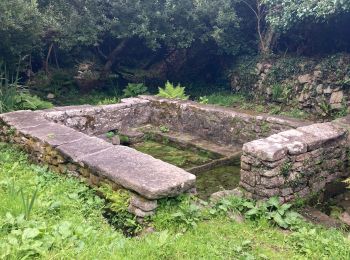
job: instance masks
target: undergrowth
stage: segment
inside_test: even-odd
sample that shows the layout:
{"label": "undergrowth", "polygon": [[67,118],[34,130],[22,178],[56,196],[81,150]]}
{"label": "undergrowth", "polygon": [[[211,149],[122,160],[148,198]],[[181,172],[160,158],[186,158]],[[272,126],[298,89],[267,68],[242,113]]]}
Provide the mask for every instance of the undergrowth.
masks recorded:
{"label": "undergrowth", "polygon": [[[304,222],[294,215],[290,205],[282,206],[275,199],[262,203],[236,198],[225,199],[216,204],[211,205],[189,196],[162,200],[157,214],[146,221],[155,229],[154,233],[141,235],[135,238],[126,238],[120,230],[112,227],[103,216],[108,202],[102,199],[92,190],[75,178],[50,172],[46,167],[31,164],[24,153],[12,146],[0,142],[0,258],[7,259],[177,259],[350,259],[350,243],[343,232],[333,229],[324,229]],[[115,199],[114,210],[125,210],[128,197],[126,194],[115,194],[110,190],[103,190],[109,199]],[[291,230],[283,233],[279,226]],[[242,219],[237,218],[241,214]]]}

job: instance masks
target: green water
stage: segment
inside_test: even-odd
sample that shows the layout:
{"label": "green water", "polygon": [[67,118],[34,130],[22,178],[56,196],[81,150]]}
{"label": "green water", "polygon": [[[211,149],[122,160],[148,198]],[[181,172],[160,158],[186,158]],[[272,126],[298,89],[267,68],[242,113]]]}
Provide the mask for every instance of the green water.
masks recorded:
{"label": "green water", "polygon": [[225,190],[230,190],[238,187],[240,178],[240,165],[239,160],[237,160],[228,165],[224,166],[220,166],[204,172],[197,174],[197,180],[196,185],[198,196],[202,199],[209,199],[210,195],[218,191]]}
{"label": "green water", "polygon": [[166,144],[157,142],[150,140],[146,140],[146,141],[132,145],[131,147],[143,153],[148,154],[156,158],[174,165],[184,169],[188,169],[192,167],[199,166],[212,161],[212,157],[210,153],[204,152],[196,152],[189,150],[185,150]]}

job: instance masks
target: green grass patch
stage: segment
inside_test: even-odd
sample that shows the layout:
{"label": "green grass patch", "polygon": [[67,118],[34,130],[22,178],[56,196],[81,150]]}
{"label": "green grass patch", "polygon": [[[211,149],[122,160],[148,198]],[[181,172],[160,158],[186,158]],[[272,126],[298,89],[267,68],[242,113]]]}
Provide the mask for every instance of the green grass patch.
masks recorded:
{"label": "green grass patch", "polygon": [[[31,164],[28,160],[26,154],[13,146],[0,143],[0,258],[7,259],[152,259],[324,259],[350,259],[350,243],[342,231],[325,229],[303,223],[293,227],[293,231],[283,232],[265,216],[275,216],[276,212],[287,212],[285,207],[275,206],[275,201],[261,205],[239,199],[225,200],[214,206],[209,206],[195,198],[184,196],[179,198],[162,200],[157,214],[150,220],[157,232],[133,238],[123,236],[121,231],[112,227],[103,216],[106,201],[97,196],[95,192],[75,178],[50,172],[46,167]],[[114,195],[110,189],[104,192],[117,201],[115,205],[125,210],[125,194]],[[246,217],[246,221],[238,223],[232,215],[238,211]],[[31,208],[23,202],[23,198],[33,198],[36,191],[35,198]]]}

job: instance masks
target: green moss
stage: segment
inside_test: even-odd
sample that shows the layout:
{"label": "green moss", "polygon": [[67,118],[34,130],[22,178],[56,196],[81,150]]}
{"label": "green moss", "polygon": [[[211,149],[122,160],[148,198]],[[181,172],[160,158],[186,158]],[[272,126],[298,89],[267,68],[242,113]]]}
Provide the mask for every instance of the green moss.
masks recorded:
{"label": "green moss", "polygon": [[201,165],[207,163],[211,161],[210,154],[203,152],[198,152],[176,148],[167,144],[157,142],[150,140],[143,141],[145,142],[135,144],[132,147],[141,152],[145,153],[169,163],[182,168],[187,169],[192,167]]}

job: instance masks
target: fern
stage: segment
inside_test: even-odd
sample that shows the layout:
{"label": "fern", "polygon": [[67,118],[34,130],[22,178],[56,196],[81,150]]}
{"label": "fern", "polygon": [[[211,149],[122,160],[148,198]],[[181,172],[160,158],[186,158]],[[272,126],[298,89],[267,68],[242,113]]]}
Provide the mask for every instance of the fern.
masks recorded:
{"label": "fern", "polygon": [[164,88],[160,88],[159,86],[159,92],[157,95],[157,96],[170,99],[177,99],[188,100],[189,98],[189,96],[185,94],[185,87],[181,87],[181,86],[179,83],[175,88],[173,84],[168,81],[167,81]]}
{"label": "fern", "polygon": [[134,97],[139,95],[144,94],[148,91],[147,87],[142,83],[129,83],[125,89],[123,90],[124,94],[124,97],[128,98],[129,97]]}

